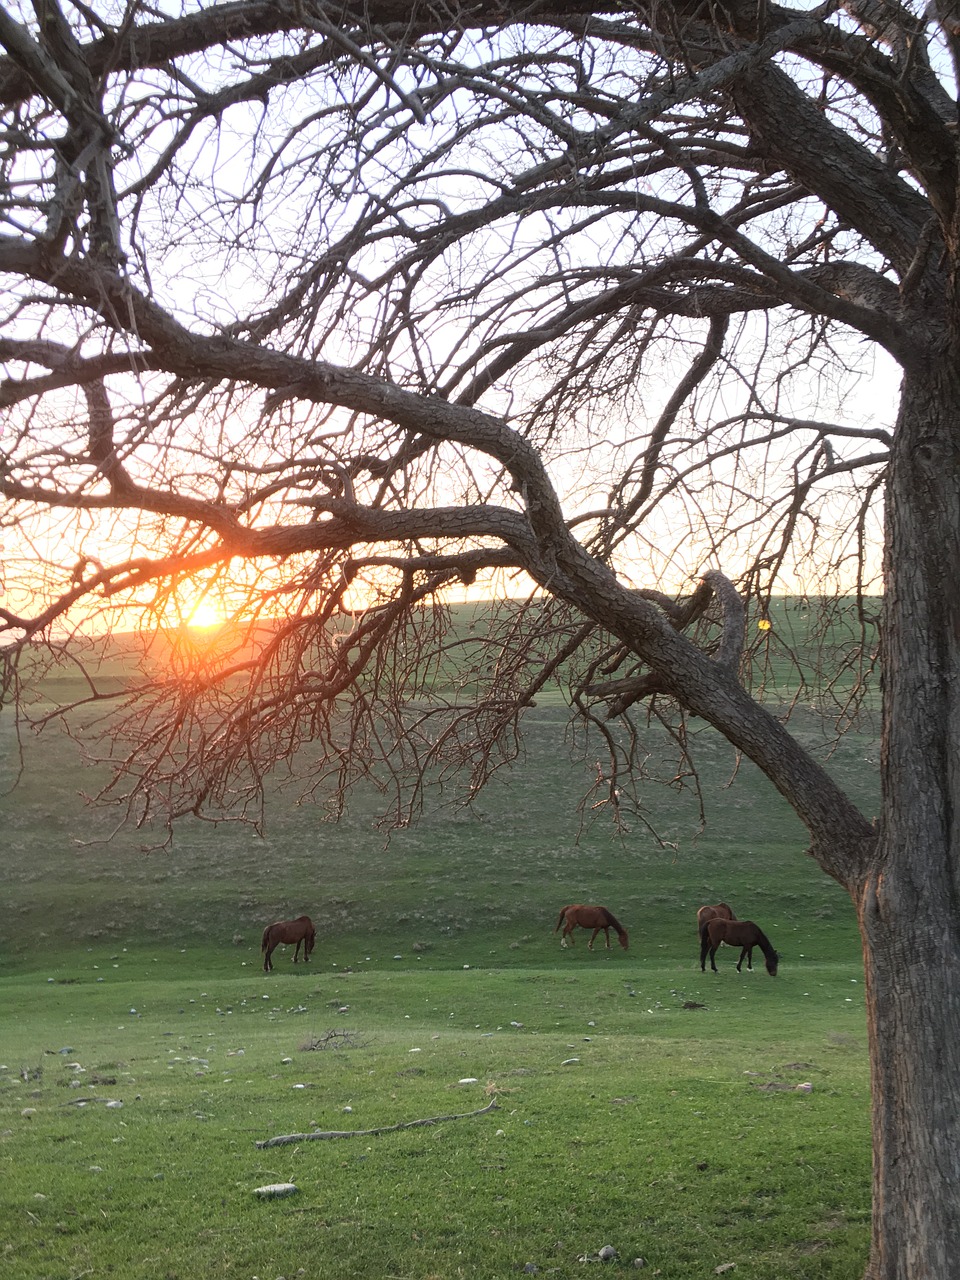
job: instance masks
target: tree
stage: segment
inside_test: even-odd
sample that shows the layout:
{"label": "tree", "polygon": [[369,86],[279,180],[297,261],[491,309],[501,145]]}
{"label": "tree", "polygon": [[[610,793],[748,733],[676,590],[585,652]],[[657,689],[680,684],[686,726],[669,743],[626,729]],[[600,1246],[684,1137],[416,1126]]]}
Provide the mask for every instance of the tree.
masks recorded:
{"label": "tree", "polygon": [[[561,668],[579,709],[608,739],[607,801],[627,804],[643,714],[702,718],[759,765],[807,825],[813,858],[851,893],[863,936],[873,1093],[874,1215],[868,1278],[947,1277],[960,1250],[960,910],[960,386],[956,273],[960,259],[955,85],[960,19],[952,8],[857,0],[805,9],[741,3],[454,5],[253,0],[194,6],[24,1],[1,10],[3,360],[2,494],[5,499],[8,681],[25,684],[25,662],[76,621],[193,609],[200,589],[248,626],[214,655],[149,683],[121,704],[133,738],[109,797],[147,811],[203,812],[255,800],[262,772],[310,739],[342,786],[386,754],[409,812],[424,778],[464,770],[473,788],[512,753],[522,709]],[[882,503],[882,814],[872,823],[741,681],[744,601],[782,587],[807,554],[833,563],[836,583],[866,596]],[[418,699],[445,662],[443,600],[473,581],[531,583],[530,608],[513,604],[461,645],[457,698]],[[875,352],[901,369],[895,422],[862,398]],[[704,564],[694,591],[678,597],[674,577]],[[90,702],[108,700],[91,672]]]}

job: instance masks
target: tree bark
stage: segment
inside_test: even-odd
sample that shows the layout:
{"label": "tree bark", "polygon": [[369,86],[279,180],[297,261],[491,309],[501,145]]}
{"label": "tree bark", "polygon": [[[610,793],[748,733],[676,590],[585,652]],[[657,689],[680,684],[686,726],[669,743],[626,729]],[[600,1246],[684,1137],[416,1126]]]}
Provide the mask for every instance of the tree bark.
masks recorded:
{"label": "tree bark", "polygon": [[882,639],[884,680],[882,762],[883,818],[874,871],[866,877],[857,901],[864,953],[871,1074],[874,1165],[872,1248],[865,1280],[942,1280],[955,1274],[960,1251],[960,1113],[956,1085],[960,1072],[960,779],[960,389],[955,369],[943,363],[906,376],[887,494],[886,590]]}

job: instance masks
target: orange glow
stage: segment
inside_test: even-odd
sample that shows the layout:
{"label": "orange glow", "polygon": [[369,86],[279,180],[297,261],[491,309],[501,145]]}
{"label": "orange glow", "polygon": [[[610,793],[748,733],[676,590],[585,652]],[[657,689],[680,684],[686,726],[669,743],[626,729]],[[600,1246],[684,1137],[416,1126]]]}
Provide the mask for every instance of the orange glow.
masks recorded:
{"label": "orange glow", "polygon": [[197,628],[207,628],[220,626],[225,621],[214,604],[207,600],[201,599],[187,612],[187,622],[190,627]]}

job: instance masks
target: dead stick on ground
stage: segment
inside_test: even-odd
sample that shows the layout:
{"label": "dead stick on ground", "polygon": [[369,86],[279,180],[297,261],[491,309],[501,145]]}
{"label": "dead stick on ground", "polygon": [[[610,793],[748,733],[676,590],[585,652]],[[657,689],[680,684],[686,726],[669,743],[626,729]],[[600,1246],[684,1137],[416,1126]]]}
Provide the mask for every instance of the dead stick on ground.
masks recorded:
{"label": "dead stick on ground", "polygon": [[486,1107],[468,1113],[443,1115],[387,1126],[363,1130],[337,1131],[317,1131],[277,1136],[266,1140],[256,1141],[255,1146],[259,1149],[315,1140],[373,1136],[421,1126],[427,1126],[442,1122],[479,1116],[497,1109],[497,1102],[495,1097]]}

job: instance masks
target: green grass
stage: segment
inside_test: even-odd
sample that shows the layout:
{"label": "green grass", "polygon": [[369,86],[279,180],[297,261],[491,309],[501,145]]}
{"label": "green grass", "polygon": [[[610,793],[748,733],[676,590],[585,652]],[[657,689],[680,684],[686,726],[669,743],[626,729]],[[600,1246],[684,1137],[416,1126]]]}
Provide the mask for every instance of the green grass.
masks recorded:
{"label": "green grass", "polygon": [[[17,1276],[115,1275],[135,1277],[294,1275],[345,1276],[507,1276],[528,1262],[562,1277],[580,1274],[578,1258],[612,1242],[626,1263],[641,1255],[664,1277],[706,1275],[728,1260],[755,1277],[853,1276],[862,1264],[866,1240],[869,1158],[862,993],[854,965],[798,959],[774,981],[759,971],[737,975],[727,950],[720,975],[704,975],[683,950],[653,962],[618,951],[549,953],[528,968],[431,966],[432,957],[330,956],[328,944],[310,966],[262,975],[253,950],[94,949],[24,971],[4,983],[8,1007],[22,1011],[5,1033],[0,1090],[0,1205],[10,1228],[1,1258]],[[367,1128],[479,1110],[494,1096],[499,1108],[490,1114],[394,1133],[259,1150],[255,1142],[280,1134]],[[294,1199],[260,1203],[253,1188],[282,1180],[298,1184]],[[331,1030],[342,1048],[306,1049]]]}
{"label": "green grass", "polygon": [[[68,740],[52,735],[27,744],[22,784],[0,803],[5,835],[0,950],[4,1015],[0,1040],[0,1277],[14,1279],[274,1280],[302,1275],[328,1280],[505,1280],[530,1266],[561,1279],[583,1275],[582,1257],[614,1244],[617,1275],[643,1256],[647,1274],[689,1280],[734,1261],[738,1280],[852,1280],[864,1270],[869,1230],[869,1103],[859,942],[849,898],[805,856],[805,832],[767,783],[706,731],[696,736],[709,822],[701,834],[691,797],[651,786],[648,817],[666,844],[641,825],[621,841],[599,823],[581,828],[573,810],[591,775],[566,756],[562,709],[544,705],[530,715],[525,758],[467,814],[435,807],[420,826],[383,838],[362,795],[338,826],[288,791],[270,795],[266,838],[238,825],[183,824],[171,851],[143,853],[150,836],[126,830],[110,841],[111,816],[83,809],[78,795],[93,786]],[[695,908],[722,898],[762,925],[782,954],[779,977],[735,971],[736,952],[721,950],[718,975],[699,973]],[[607,903],[630,930],[630,951],[560,947],[553,931],[560,906],[580,899]],[[271,976],[260,971],[259,934],[267,920],[308,911],[319,928],[313,963],[295,968],[282,948]],[[876,803],[876,746],[869,736],[846,736],[828,765],[871,814]],[[256,1142],[283,1133],[372,1128],[479,1110],[494,1098],[495,1112],[389,1133],[258,1150]],[[8,783],[20,767],[7,719],[0,718],[0,767]],[[821,721],[801,705],[795,731],[829,751]],[[300,1189],[291,1199],[258,1201],[254,1188],[289,1179]]]}

